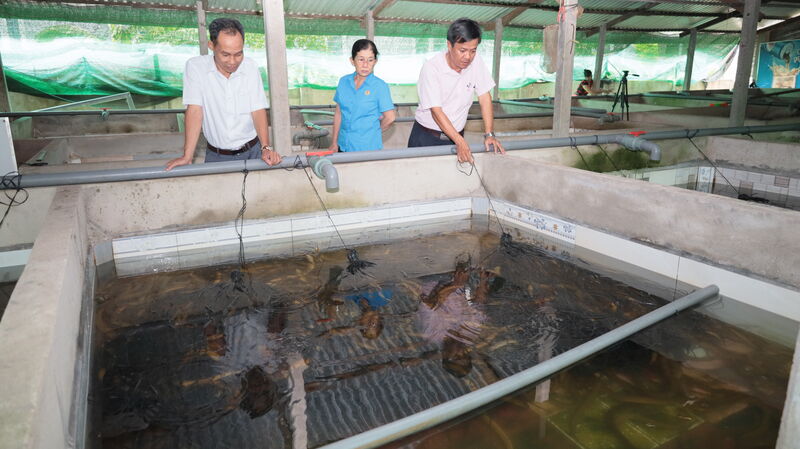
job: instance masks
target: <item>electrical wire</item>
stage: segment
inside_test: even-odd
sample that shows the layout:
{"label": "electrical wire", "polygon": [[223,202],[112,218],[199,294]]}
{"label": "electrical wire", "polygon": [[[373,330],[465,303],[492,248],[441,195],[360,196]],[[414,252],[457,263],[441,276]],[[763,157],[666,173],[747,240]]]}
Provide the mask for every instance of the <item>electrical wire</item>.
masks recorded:
{"label": "electrical wire", "polygon": [[[7,201],[0,200],[0,205],[4,205],[7,206],[0,222],[0,226],[1,228],[10,211],[13,206],[18,206],[24,203],[28,200],[29,196],[28,191],[21,187],[20,188],[22,175],[17,172],[10,172],[3,176],[0,182],[4,190],[4,194],[7,200]],[[21,192],[25,197],[18,201],[17,197]],[[13,190],[13,194],[9,193]]]}
{"label": "electrical wire", "polygon": [[715,173],[719,173],[720,175],[726,182],[736,193],[737,197],[741,195],[739,191],[727,178],[719,169],[715,163],[698,147],[692,139],[692,137],[696,137],[697,131],[696,130],[694,136],[686,136],[689,141],[697,150],[704,158],[709,164],[711,164],[715,171]]}

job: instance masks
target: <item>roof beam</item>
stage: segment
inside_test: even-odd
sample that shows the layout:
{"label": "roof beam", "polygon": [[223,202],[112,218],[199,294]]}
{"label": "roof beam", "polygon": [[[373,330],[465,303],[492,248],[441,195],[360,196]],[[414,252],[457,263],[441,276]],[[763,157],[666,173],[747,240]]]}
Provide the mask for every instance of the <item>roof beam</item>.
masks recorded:
{"label": "roof beam", "polygon": [[767,33],[775,30],[779,30],[785,27],[795,24],[800,23],[800,15],[796,16],[788,19],[786,19],[782,22],[758,30],[759,34],[763,33]]}
{"label": "roof beam", "polygon": [[377,19],[380,13],[385,9],[391,6],[397,2],[397,0],[383,0],[381,3],[376,6],[373,10],[373,17]]}
{"label": "roof beam", "polygon": [[[498,18],[501,22],[503,26],[507,26],[517,17],[527,10],[534,6],[536,6],[545,0],[529,0],[527,4],[514,8],[513,10]],[[496,22],[487,25],[486,29],[490,31],[494,30],[496,26]]]}
{"label": "roof beam", "polygon": [[[610,21],[605,23],[606,29],[611,28],[620,23],[636,16],[638,12],[648,10],[656,6],[659,3],[652,2],[644,5],[638,8],[616,18]],[[589,37],[598,32],[599,30],[599,26],[585,33],[585,37]]]}
{"label": "roof beam", "polygon": [[[738,11],[733,11],[726,14],[721,15],[716,18],[702,23],[693,27],[698,31],[705,29],[725,21],[731,18],[737,17],[741,17],[741,13]],[[690,30],[684,30],[678,37],[684,37],[689,34],[690,34]]]}

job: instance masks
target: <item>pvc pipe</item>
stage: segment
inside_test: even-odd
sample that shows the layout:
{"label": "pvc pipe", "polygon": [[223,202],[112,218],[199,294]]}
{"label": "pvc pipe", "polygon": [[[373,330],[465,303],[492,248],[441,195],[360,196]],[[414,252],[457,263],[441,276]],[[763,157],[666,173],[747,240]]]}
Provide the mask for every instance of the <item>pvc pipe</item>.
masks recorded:
{"label": "pvc pipe", "polygon": [[379,427],[325,446],[322,449],[334,449],[373,448],[419,432],[452,419],[479,408],[553,375],[557,372],[624,340],[646,328],[656,324],[704,301],[718,296],[719,290],[717,286],[711,285],[676,300],[629,322],[594,339],[532,367],[482,388],[423,411]]}
{"label": "pvc pipe", "polygon": [[331,193],[339,192],[339,185],[338,172],[329,158],[325,157],[311,156],[307,161],[313,172],[320,178],[326,180],[326,190]]}
{"label": "pvc pipe", "polygon": [[[540,108],[549,109],[553,109],[555,105],[548,104],[528,102],[511,100],[498,100],[497,102],[501,104],[505,104],[523,106]],[[597,114],[606,114],[607,110],[603,109],[579,107],[574,106],[570,108],[573,111],[587,112]]]}
{"label": "pvc pipe", "polygon": [[[494,114],[494,119],[524,118],[545,117],[551,117],[553,112],[542,112],[540,113],[521,113],[499,114]],[[398,117],[393,123],[401,123],[414,122],[416,118],[412,117]],[[329,126],[333,124],[333,120],[319,120],[312,123],[319,126]],[[482,115],[473,114],[468,115],[468,120],[474,120],[482,118]],[[591,115],[591,117],[599,117],[599,115]],[[0,117],[2,117],[1,113]]]}
{"label": "pvc pipe", "polygon": [[336,112],[330,111],[319,110],[307,109],[301,109],[299,112],[302,114],[308,114],[325,115],[334,116]]}
{"label": "pvc pipe", "polygon": [[[292,168],[297,163],[308,167],[307,157],[303,154],[285,157],[281,163],[275,166],[269,166],[261,160],[235,161],[180,166],[166,172],[163,166],[77,172],[46,173],[40,174],[23,174],[20,178],[19,187],[25,188],[94,183],[128,181],[239,172],[246,168],[250,171],[280,168]],[[328,157],[333,163],[340,163],[436,156],[455,154],[455,145],[448,145],[360,152],[336,153]],[[679,130],[650,132],[646,134],[649,140],[688,138],[716,135],[747,134],[765,132],[800,131],[800,122],[790,124],[727,128],[687,129]],[[574,137],[509,141],[504,144],[505,149],[510,151],[518,150],[626,142],[628,134],[606,134]],[[483,143],[469,146],[472,152],[484,152]],[[641,150],[647,151],[648,145],[637,143]],[[10,189],[15,187],[7,185],[0,188]],[[650,157],[656,157],[652,147]]]}

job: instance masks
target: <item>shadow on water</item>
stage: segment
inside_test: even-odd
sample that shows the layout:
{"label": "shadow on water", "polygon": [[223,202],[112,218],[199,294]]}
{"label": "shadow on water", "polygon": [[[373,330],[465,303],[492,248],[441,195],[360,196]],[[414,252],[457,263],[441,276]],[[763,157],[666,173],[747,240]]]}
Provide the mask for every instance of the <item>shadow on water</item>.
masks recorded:
{"label": "shadow on water", "polygon": [[[538,364],[662,305],[667,301],[594,272],[552,248],[498,238],[484,229],[360,247],[358,251],[375,264],[360,272],[348,272],[345,250],[249,264],[240,279],[232,279],[230,266],[118,279],[99,287],[96,300],[94,385],[90,399],[93,415],[93,447],[115,448],[222,447],[317,447],[432,407]],[[652,328],[629,341],[483,411],[397,443],[392,447],[532,447],[596,448],[603,447],[764,447],[774,444],[791,360],[791,351],[701,315],[688,312]]]}

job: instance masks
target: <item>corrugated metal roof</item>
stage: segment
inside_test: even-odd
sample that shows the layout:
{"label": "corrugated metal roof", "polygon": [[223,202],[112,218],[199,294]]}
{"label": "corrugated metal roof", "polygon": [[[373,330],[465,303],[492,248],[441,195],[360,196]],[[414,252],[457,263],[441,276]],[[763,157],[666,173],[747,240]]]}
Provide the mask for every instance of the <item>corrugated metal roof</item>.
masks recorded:
{"label": "corrugated metal roof", "polygon": [[667,16],[640,16],[619,23],[613,28],[634,29],[687,29],[704,20],[711,20],[712,18],[681,17]]}
{"label": "corrugated metal roof", "polygon": [[649,10],[654,11],[679,12],[683,13],[687,12],[706,13],[715,13],[724,14],[730,11],[732,8],[721,5],[720,6],[704,5],[689,5],[677,3],[660,3]]}
{"label": "corrugated metal roof", "polygon": [[648,2],[613,0],[580,0],[579,4],[586,9],[607,10],[633,10],[641,7],[647,4]]}
{"label": "corrugated metal roof", "polygon": [[[620,16],[617,15],[589,14],[588,14],[583,14],[578,20],[578,28],[591,28],[598,27]],[[634,20],[632,18],[627,20]]]}
{"label": "corrugated metal roof", "polygon": [[518,16],[509,24],[512,26],[544,26],[556,23],[557,17],[557,13],[552,11],[529,9]]}
{"label": "corrugated metal roof", "polygon": [[514,7],[504,7],[445,4],[441,4],[418,1],[399,1],[388,8],[384,9],[380,14],[380,18],[411,19],[433,21],[451,21],[463,17],[468,17],[479,22],[488,22],[493,20],[512,11]]}
{"label": "corrugated metal roof", "polygon": [[[352,16],[361,16],[376,2],[373,0],[285,0],[284,7],[287,13],[306,15]],[[249,1],[247,0],[223,0],[226,1]]]}
{"label": "corrugated metal roof", "polygon": [[[141,24],[185,26],[191,22],[196,0],[123,0],[125,7],[117,0],[105,0],[25,1],[0,0],[0,17],[37,18],[36,10],[51,20],[86,20],[98,22],[111,19],[113,23],[130,23],[140,17],[147,22]],[[378,29],[387,29],[393,18],[398,23],[419,21],[419,24],[403,23],[405,33],[411,33],[411,28],[419,29],[424,34],[431,21],[445,23],[461,17],[469,17],[484,24],[515,10],[516,6],[527,4],[527,0],[482,0],[477,4],[465,0],[461,3],[436,3],[419,0],[400,0],[377,14]],[[694,12],[706,16],[690,16],[648,15],[632,17],[618,24],[613,28],[643,31],[665,29],[685,29],[713,19],[709,14],[718,13],[723,14],[732,11],[719,0],[715,6],[711,0],[662,1],[646,10],[651,14],[655,12],[688,14]],[[284,0],[287,22],[298,22],[308,17],[343,18],[361,17],[367,10],[381,4],[380,0]],[[613,0],[580,0],[580,4],[588,11],[577,21],[580,28],[594,28],[652,2]],[[510,22],[510,27],[542,27],[556,22],[559,0],[545,0],[532,6]],[[249,13],[261,10],[261,0],[207,0],[209,10]],[[800,14],[800,4],[783,3],[765,5],[760,12],[771,17],[791,17]],[[734,31],[739,29],[740,21],[729,20],[703,31]],[[131,7],[147,6],[151,15],[131,14]],[[313,34],[313,25],[303,23],[302,28]],[[258,22],[258,16],[242,16],[254,23]],[[317,25],[322,28],[318,34],[326,34],[328,25]],[[615,11],[619,14],[591,13],[597,11]],[[164,14],[164,18],[153,18],[152,14]],[[76,13],[76,9],[90,11],[85,14]],[[76,8],[75,3],[92,3]],[[128,20],[118,18],[130,13]],[[767,22],[762,21],[760,27],[765,27]]]}

